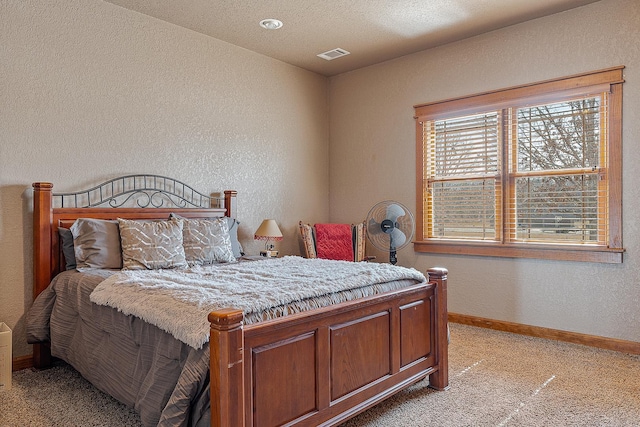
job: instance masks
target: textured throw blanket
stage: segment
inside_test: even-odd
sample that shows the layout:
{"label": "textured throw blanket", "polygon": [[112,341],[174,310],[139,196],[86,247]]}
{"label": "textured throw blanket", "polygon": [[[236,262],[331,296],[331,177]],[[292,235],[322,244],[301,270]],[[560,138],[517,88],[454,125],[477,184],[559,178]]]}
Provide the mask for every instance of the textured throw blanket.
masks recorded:
{"label": "textured throw blanket", "polygon": [[316,250],[318,258],[338,260],[354,261],[354,254],[352,234],[352,229],[350,224],[340,224],[336,223],[322,224],[319,223],[314,225],[316,232]]}
{"label": "textured throw blanket", "polygon": [[407,279],[424,282],[426,277],[417,270],[388,264],[308,259],[290,256],[283,258],[196,267],[184,270],[141,270],[123,271],[110,277],[98,285],[90,296],[91,302],[115,308],[127,315],[134,315],[173,335],[177,339],[197,349],[201,348],[209,339],[209,325],[207,317],[211,311],[222,308],[231,307],[243,310],[245,314],[253,314],[254,321],[292,312],[301,311],[335,302],[332,295],[338,292],[361,288],[375,284]]}

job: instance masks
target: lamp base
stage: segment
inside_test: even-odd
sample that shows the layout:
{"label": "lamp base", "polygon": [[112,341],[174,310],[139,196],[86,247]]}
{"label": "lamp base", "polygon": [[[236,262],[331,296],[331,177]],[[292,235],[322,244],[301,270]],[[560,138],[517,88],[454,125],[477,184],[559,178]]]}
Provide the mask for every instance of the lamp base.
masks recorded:
{"label": "lamp base", "polygon": [[278,251],[276,250],[268,250],[264,251],[260,251],[260,255],[264,257],[277,257],[278,255]]}

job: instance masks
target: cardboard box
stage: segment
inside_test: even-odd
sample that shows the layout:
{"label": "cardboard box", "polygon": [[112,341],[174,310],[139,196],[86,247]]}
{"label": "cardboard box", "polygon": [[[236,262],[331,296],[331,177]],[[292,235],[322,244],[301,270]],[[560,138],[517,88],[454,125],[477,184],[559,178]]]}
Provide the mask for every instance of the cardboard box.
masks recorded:
{"label": "cardboard box", "polygon": [[0,392],[2,391],[11,389],[12,381],[12,331],[4,322],[0,322]]}

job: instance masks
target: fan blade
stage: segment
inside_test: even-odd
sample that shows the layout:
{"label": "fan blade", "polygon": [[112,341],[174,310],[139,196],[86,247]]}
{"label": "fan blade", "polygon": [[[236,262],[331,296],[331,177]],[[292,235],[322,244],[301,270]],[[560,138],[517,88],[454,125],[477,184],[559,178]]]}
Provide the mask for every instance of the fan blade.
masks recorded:
{"label": "fan blade", "polygon": [[394,228],[390,235],[390,247],[393,248],[397,248],[403,246],[407,239],[405,234],[400,230],[398,228]]}
{"label": "fan blade", "polygon": [[367,227],[367,233],[372,234],[378,234],[383,232],[382,228],[380,223],[376,222],[372,217],[368,222]]}
{"label": "fan blade", "polygon": [[405,212],[403,208],[397,204],[394,203],[389,205],[386,210],[386,219],[390,219],[395,225],[395,221],[396,223],[398,217],[406,215],[405,214]]}

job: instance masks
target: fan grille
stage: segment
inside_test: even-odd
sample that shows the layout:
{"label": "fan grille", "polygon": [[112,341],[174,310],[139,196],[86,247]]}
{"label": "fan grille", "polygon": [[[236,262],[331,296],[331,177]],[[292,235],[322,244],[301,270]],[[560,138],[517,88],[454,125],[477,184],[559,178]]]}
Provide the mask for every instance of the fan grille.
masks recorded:
{"label": "fan grille", "polygon": [[370,241],[377,249],[389,252],[395,251],[404,247],[410,243],[415,230],[415,224],[413,215],[407,207],[398,202],[388,200],[379,203],[372,207],[367,216],[366,224],[367,228],[367,235]]}

